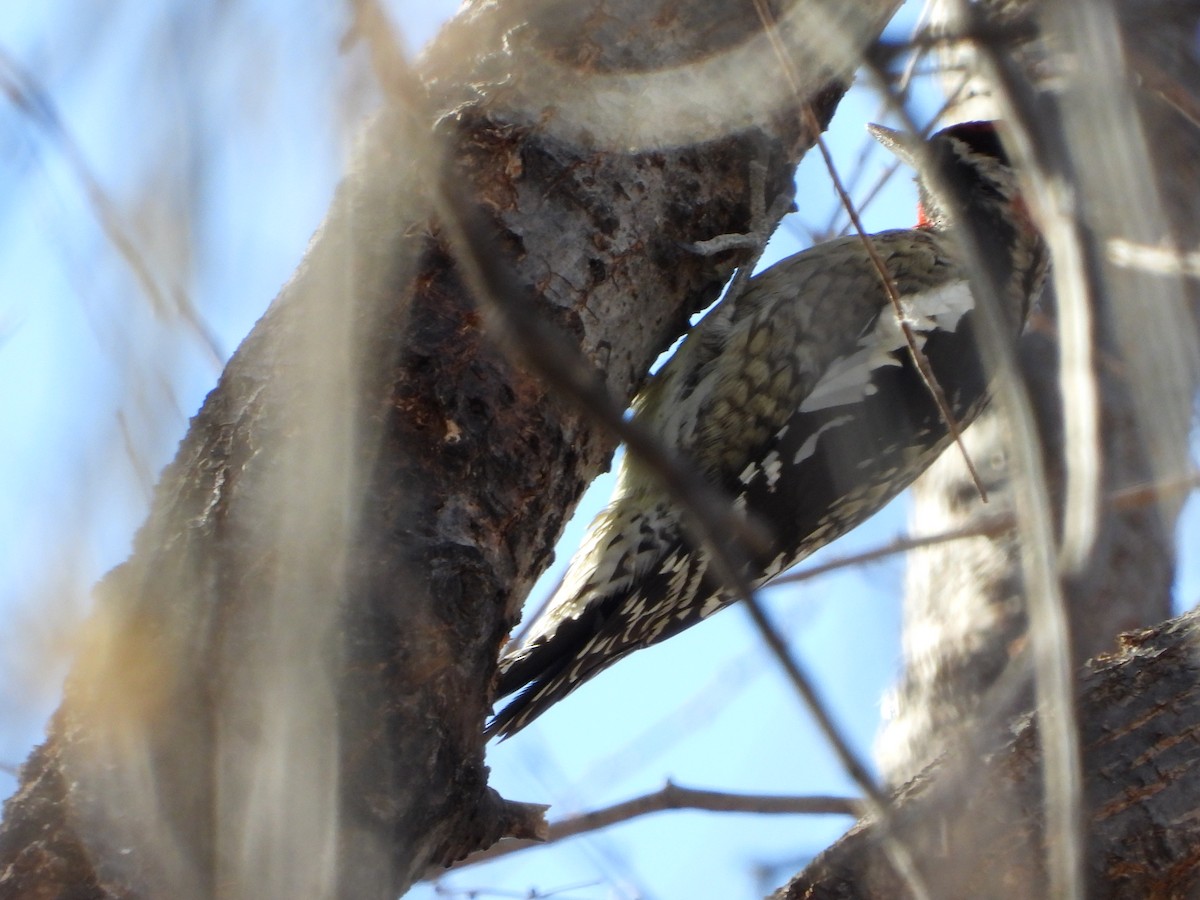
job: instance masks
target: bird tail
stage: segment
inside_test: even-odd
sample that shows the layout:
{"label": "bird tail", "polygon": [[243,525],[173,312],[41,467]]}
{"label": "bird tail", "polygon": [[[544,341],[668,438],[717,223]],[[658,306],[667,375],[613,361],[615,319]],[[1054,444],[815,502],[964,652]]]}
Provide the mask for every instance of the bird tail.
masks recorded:
{"label": "bird tail", "polygon": [[502,661],[497,681],[496,697],[517,694],[485,728],[485,735],[510,737],[583,683],[632,652],[667,639],[727,604],[731,598],[719,589],[709,576],[707,555],[679,542],[659,558],[653,569],[639,574],[633,586],[627,584],[607,596],[593,596],[577,607],[578,618],[562,618],[554,629]]}

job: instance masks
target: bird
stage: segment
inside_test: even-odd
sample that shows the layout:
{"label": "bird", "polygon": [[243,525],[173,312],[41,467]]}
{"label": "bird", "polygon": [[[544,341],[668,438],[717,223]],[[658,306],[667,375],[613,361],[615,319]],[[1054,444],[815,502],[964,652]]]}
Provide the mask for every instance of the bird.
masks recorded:
{"label": "bird", "polygon": [[[746,554],[744,577],[755,589],[866,520],[910,484],[952,442],[952,433],[914,359],[883,280],[860,235],[832,239],[796,254],[750,278],[741,292],[724,298],[699,321],[630,405],[636,422],[731,502],[733,511],[766,530],[766,545]],[[590,526],[558,589],[517,646],[505,648],[498,663],[494,697],[514,696],[484,728],[488,736],[510,737],[582,684],[630,653],[667,639],[737,601],[740,595],[717,575],[710,552],[658,477],[635,455],[626,453],[618,469],[613,498]],[[905,321],[928,362],[955,421],[964,428],[986,404],[990,378],[978,344],[979,315],[959,223],[969,217],[986,273],[1000,301],[1002,321],[1015,341],[1041,288],[1049,260],[993,121],[952,124],[926,141],[882,126],[868,126],[875,138],[918,172],[918,222],[912,228],[884,231],[869,238],[896,289]]]}

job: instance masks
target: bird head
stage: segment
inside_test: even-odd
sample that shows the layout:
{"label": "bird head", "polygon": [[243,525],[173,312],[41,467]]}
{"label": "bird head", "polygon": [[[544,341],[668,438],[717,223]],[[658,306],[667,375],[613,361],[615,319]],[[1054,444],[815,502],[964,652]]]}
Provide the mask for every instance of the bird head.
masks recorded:
{"label": "bird head", "polygon": [[[927,140],[875,124],[868,125],[868,130],[884,146],[916,171],[919,191],[919,227],[942,229],[950,225],[954,217],[952,211],[962,203],[979,208],[978,212],[998,214],[1022,227],[1031,228],[1032,224],[1020,195],[1015,174],[993,121],[976,121],[955,124],[936,133]],[[959,203],[953,202],[946,193],[961,199]]]}

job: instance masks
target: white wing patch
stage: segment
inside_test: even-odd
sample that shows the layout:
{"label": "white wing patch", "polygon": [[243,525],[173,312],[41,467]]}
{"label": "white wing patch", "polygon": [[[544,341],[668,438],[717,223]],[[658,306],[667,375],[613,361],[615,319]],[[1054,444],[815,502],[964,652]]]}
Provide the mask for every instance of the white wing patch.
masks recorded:
{"label": "white wing patch", "polygon": [[968,280],[955,280],[934,289],[917,294],[904,304],[908,321],[916,330],[926,332],[938,329],[952,332],[956,331],[962,317],[973,310],[974,300]]}
{"label": "white wing patch", "polygon": [[[832,363],[799,408],[801,412],[810,412],[859,402],[872,391],[871,376],[876,369],[886,366],[900,366],[902,361],[895,353],[907,345],[900,323],[890,309],[884,309],[880,314],[873,329],[859,340],[857,351]],[[973,309],[973,296],[966,280],[957,280],[936,288],[902,299],[906,322],[916,333],[919,345],[923,344],[925,335],[936,330],[955,331],[964,315]]]}
{"label": "white wing patch", "polygon": [[850,415],[843,415],[830,420],[820,427],[817,431],[807,438],[795,454],[792,465],[797,465],[812,456],[815,451],[818,441],[824,432],[852,421],[854,417]]}
{"label": "white wing patch", "polygon": [[769,490],[774,491],[778,481],[782,473],[782,463],[778,451],[773,448],[763,462],[763,470],[765,474]]}

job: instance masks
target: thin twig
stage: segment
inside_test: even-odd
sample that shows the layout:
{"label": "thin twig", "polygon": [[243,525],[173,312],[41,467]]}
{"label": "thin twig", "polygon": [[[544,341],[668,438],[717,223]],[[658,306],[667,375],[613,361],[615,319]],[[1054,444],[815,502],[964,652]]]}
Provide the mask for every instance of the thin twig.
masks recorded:
{"label": "thin twig", "polygon": [[570,817],[551,824],[546,841],[505,840],[486,850],[475,853],[456,864],[454,868],[470,866],[533,847],[538,847],[612,826],[642,816],[663,811],[680,810],[766,814],[836,815],[859,816],[863,810],[860,801],[848,797],[828,796],[755,795],[691,789],[669,782],[660,790],[598,810]]}
{"label": "thin twig", "polygon": [[891,303],[911,357],[926,387],[938,408],[939,413],[959,451],[976,489],[982,501],[987,502],[986,489],[963,440],[961,428],[950,407],[944,392],[927,358],[920,347],[915,333],[910,325],[895,283],[876,247],[865,230],[860,217],[840,180],[833,165],[832,157],[823,141],[819,139],[818,146],[829,167],[834,186],[879,276]]}
{"label": "thin twig", "polygon": [[872,549],[838,558],[778,577],[771,582],[772,588],[811,580],[838,570],[875,562],[885,558],[922,548],[969,538],[984,536],[988,537],[997,536],[1013,529],[1016,523],[1012,513],[1000,513],[985,517],[967,526],[925,536],[896,537],[890,542]]}
{"label": "thin twig", "polygon": [[[1022,536],[1021,565],[1028,594],[1038,706],[1043,722],[1056,724],[1042,730],[1044,778],[1048,818],[1056,839],[1050,842],[1048,864],[1053,896],[1079,897],[1081,860],[1078,842],[1081,794],[1078,739],[1073,706],[1072,671],[1065,651],[1067,636],[1065,604],[1059,580],[1053,518],[1048,507],[1048,492],[1031,404],[1020,377],[1013,347],[1001,337],[1006,332],[1001,322],[1001,287],[990,278],[980,234],[973,222],[960,222],[959,242],[972,273],[972,285],[977,294],[984,348],[994,375],[995,393],[1011,429],[1014,470],[1014,504]],[[866,64],[887,96],[892,96],[878,61],[868,56]],[[964,0],[956,4],[963,21],[974,24],[980,20]],[[942,194],[961,205],[956,184],[935,184]],[[896,110],[911,131],[916,126],[906,108],[897,104]],[[997,45],[979,40],[975,47],[988,53],[999,53]]]}
{"label": "thin twig", "polygon": [[[865,229],[839,174],[811,106],[804,103],[801,113],[806,126],[816,135],[816,145],[821,154],[835,190],[848,214],[878,275],[892,306],[911,357],[947,428],[962,457],[982,500],[986,502],[987,492],[963,441],[961,429],[931,366],[920,347],[902,304],[895,282]],[[800,99],[799,81],[777,33],[774,17],[763,0],[753,0],[757,12],[794,94]]]}
{"label": "thin twig", "polygon": [[[862,198],[857,202],[856,207],[860,215],[875,201],[886,185],[903,164],[897,159],[893,159],[884,169],[880,176]],[[849,232],[854,225],[848,221],[844,227],[838,228],[838,218],[845,209],[839,202],[824,231],[831,235],[842,236]],[[930,125],[921,131],[921,136],[926,137],[945,112],[955,103],[962,89],[961,85],[951,97],[947,98],[930,119]],[[869,148],[869,144],[863,145]]]}
{"label": "thin twig", "polygon": [[1200,279],[1200,250],[1183,251],[1174,248],[1137,243],[1118,237],[1112,237],[1107,242],[1107,258],[1115,265],[1144,272],[1167,276],[1182,276],[1194,279]]}
{"label": "thin twig", "polygon": [[882,829],[884,850],[890,862],[913,896],[921,900],[931,900],[932,896],[907,844],[893,830],[893,811],[889,799],[877,784],[860,757],[843,737],[840,727],[834,722],[827,705],[818,693],[813,682],[771,623],[757,597],[746,597],[745,604],[762,638],[785,671],[789,680],[817,722],[843,768],[864,793],[863,808],[874,816]]}
{"label": "thin twig", "polygon": [[[772,587],[794,584],[814,579],[834,571],[874,562],[895,555],[944,543],[976,537],[995,537],[1015,529],[1017,524],[1015,515],[1010,511],[982,517],[965,526],[925,536],[898,536],[889,542],[869,550],[841,557],[775,578],[771,583]],[[1149,506],[1166,498],[1189,492],[1200,486],[1200,471],[1189,475],[1161,482],[1135,485],[1109,493],[1106,502],[1113,510],[1124,511]]]}
{"label": "thin twig", "polygon": [[745,288],[764,252],[771,234],[770,223],[780,221],[793,206],[793,198],[787,193],[777,197],[768,211],[765,206],[766,168],[760,160],[755,159],[750,162],[751,220],[752,230],[748,233],[718,235],[708,239],[691,243],[687,248],[699,254],[710,255],[733,249],[749,249],[749,255],[739,266],[727,286],[721,301],[727,308],[735,304]]}
{"label": "thin twig", "polygon": [[[911,53],[902,71],[896,80],[895,91],[906,103],[916,76],[931,76],[933,72],[918,72],[917,68],[928,51],[924,48],[918,48],[915,52]],[[860,215],[867,209],[901,165],[898,160],[894,160],[885,167],[884,173],[856,205]],[[877,147],[873,142],[863,142],[859,156],[855,163],[856,169],[855,176],[851,178],[851,185],[858,181],[871,151]],[[825,228],[825,233],[831,235],[846,230],[837,227],[839,215],[845,210],[839,202]],[[922,7],[910,36],[916,36],[922,29],[931,9],[930,4],[926,3]],[[943,103],[943,109],[952,102],[952,98]],[[930,121],[937,121],[941,111]]]}
{"label": "thin twig", "polygon": [[[170,306],[142,252],[123,226],[115,203],[94,174],[81,149],[68,130],[49,95],[31,74],[24,70],[5,49],[0,48],[0,89],[18,110],[57,145],[67,166],[82,188],[85,197],[104,235],[128,267],[158,315],[166,315]],[[181,289],[177,289],[175,307],[185,322],[193,329],[216,362],[221,364],[223,357],[217,338],[189,298]]]}
{"label": "thin twig", "polygon": [[474,888],[449,888],[435,882],[431,887],[437,897],[460,897],[469,900],[477,900],[488,897],[507,898],[507,900],[549,900],[553,898],[560,897],[568,892],[602,885],[604,881],[590,880],[591,881],[573,883],[562,887],[547,889],[530,888],[518,891],[497,889],[492,887]]}
{"label": "thin twig", "polygon": [[[764,639],[784,669],[846,771],[863,792],[867,809],[879,819],[883,832],[883,849],[890,862],[913,896],[921,900],[931,895],[909,849],[891,827],[892,816],[889,802],[834,722],[831,715],[808,677],[772,626],[757,599],[749,592],[743,592],[748,610]],[[895,285],[866,232],[839,177],[810,105],[803,105],[802,112],[806,124],[817,136],[816,143],[829,170],[832,182],[855,226],[890,298],[913,358],[972,474],[982,497],[986,500],[986,493],[962,442],[959,428],[907,322]],[[763,0],[753,0],[754,6],[793,93],[800,98],[799,82],[777,33],[774,17]]]}
{"label": "thin twig", "polygon": [[1200,100],[1194,91],[1189,90],[1189,86],[1171,75],[1154,59],[1148,56],[1145,51],[1134,43],[1126,43],[1122,49],[1128,56],[1129,67],[1140,79],[1144,88],[1155,92],[1192,126],[1200,129]]}

